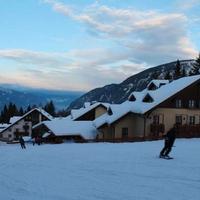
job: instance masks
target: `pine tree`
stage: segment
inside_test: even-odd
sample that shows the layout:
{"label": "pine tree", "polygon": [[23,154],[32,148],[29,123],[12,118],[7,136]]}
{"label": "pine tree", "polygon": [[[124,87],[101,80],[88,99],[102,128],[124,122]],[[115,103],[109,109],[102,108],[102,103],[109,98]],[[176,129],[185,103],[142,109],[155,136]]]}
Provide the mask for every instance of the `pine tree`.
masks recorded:
{"label": "pine tree", "polygon": [[5,105],[3,111],[3,116],[2,114],[3,121],[4,123],[8,123],[10,118],[7,105]]}
{"label": "pine tree", "polygon": [[181,77],[186,77],[187,75],[186,70],[183,68],[181,72]]}
{"label": "pine tree", "polygon": [[200,52],[199,54],[195,61],[192,65],[191,73],[192,75],[196,75],[200,74]]}
{"label": "pine tree", "polygon": [[55,116],[55,107],[53,101],[48,102],[44,107],[44,110],[53,116]]}
{"label": "pine tree", "polygon": [[181,65],[179,60],[177,60],[174,74],[174,79],[179,79],[181,76]]}
{"label": "pine tree", "polygon": [[0,118],[0,123],[4,123],[3,115],[4,115],[3,111],[1,111]]}
{"label": "pine tree", "polygon": [[151,79],[158,79],[159,73],[160,72],[156,71],[155,72],[151,74]]}
{"label": "pine tree", "polygon": [[29,104],[26,111],[27,112],[29,112],[31,110],[31,106]]}
{"label": "pine tree", "polygon": [[24,115],[24,112],[22,107],[20,107],[19,112],[20,117],[21,116]]}
{"label": "pine tree", "polygon": [[55,116],[55,107],[53,101],[50,101],[49,106],[49,113],[53,116]]}
{"label": "pine tree", "polygon": [[170,75],[170,71],[166,71],[168,72],[166,73],[164,79],[167,80],[171,80],[172,78],[171,73]]}

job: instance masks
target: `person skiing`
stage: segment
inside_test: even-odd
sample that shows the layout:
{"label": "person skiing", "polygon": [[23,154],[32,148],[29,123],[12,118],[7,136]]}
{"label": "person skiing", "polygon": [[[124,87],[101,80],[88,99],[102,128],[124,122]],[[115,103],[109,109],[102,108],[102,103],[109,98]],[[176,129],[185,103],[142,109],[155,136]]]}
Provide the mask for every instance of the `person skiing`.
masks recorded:
{"label": "person skiing", "polygon": [[36,136],[35,139],[35,143],[39,145],[41,144],[41,140],[40,136]]}
{"label": "person skiing", "polygon": [[22,149],[26,149],[25,142],[22,136],[20,136],[19,139],[20,144]]}
{"label": "person skiing", "polygon": [[165,141],[164,146],[160,153],[160,158],[164,158],[168,159],[172,157],[169,157],[169,153],[170,153],[175,140],[176,138],[175,129],[174,127],[168,131],[166,135],[164,135]]}

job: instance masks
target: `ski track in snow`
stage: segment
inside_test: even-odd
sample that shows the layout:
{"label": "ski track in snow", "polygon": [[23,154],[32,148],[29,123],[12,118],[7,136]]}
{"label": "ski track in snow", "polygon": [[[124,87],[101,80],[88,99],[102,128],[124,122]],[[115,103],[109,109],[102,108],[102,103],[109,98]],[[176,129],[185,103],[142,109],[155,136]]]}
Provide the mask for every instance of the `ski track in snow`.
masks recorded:
{"label": "ski track in snow", "polygon": [[73,200],[149,200],[199,200],[200,196],[200,161],[199,157],[200,147],[200,139],[177,139],[171,154],[174,158],[173,160],[158,159],[159,152],[163,146],[163,141],[132,143],[123,143],[115,144],[107,143],[73,144],[47,145],[36,146],[28,145],[26,150],[22,150],[19,145],[5,145],[0,142],[0,199],[5,200],[64,200],[68,199]]}

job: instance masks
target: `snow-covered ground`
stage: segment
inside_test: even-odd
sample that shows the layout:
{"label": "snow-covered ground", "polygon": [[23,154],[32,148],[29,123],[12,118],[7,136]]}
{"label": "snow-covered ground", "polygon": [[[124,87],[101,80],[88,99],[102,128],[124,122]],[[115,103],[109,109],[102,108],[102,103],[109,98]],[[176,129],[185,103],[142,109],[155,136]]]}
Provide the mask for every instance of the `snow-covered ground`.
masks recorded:
{"label": "snow-covered ground", "polygon": [[200,200],[200,139],[181,139],[176,141],[175,146],[171,154],[175,159],[169,160],[159,159],[157,156],[163,145],[163,141],[113,144],[108,143],[88,144],[69,144],[36,146],[28,145],[26,150],[20,149],[19,145],[4,145],[0,142],[0,199],[5,200],[102,200]]}

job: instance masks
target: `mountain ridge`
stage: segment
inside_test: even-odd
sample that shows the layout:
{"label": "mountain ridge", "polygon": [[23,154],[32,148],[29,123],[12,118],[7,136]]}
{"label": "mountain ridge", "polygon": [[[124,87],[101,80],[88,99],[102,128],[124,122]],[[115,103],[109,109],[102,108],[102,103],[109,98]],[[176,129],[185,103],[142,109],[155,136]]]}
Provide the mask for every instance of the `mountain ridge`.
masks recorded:
{"label": "mountain ridge", "polygon": [[[106,85],[102,87],[96,88],[84,94],[80,97],[71,103],[67,110],[76,109],[77,109],[83,106],[85,101],[86,102],[91,102],[95,101],[111,103],[121,103],[127,99],[130,94],[134,91],[139,91],[143,90],[152,79],[154,79],[155,74],[157,74],[159,79],[164,79],[165,75],[169,72],[169,73],[173,74],[176,66],[177,61],[167,63],[163,64],[153,67],[147,69],[143,71],[133,75],[129,77],[120,83],[118,84],[112,84]],[[192,59],[188,59],[190,60],[180,60],[181,68],[185,70],[186,71],[186,75],[188,74],[194,60]]]}
{"label": "mountain ridge", "polygon": [[57,110],[66,109],[72,101],[83,94],[83,92],[63,91],[52,90],[44,89],[30,88],[22,86],[18,86],[14,84],[0,84],[0,111],[5,106],[3,105],[7,105],[11,102],[15,104],[18,108],[21,107],[26,108],[30,105],[33,105],[42,106],[51,100],[53,101]]}

